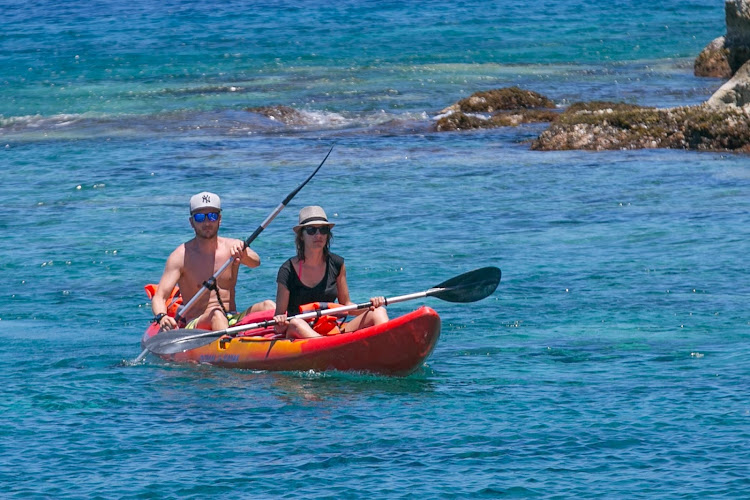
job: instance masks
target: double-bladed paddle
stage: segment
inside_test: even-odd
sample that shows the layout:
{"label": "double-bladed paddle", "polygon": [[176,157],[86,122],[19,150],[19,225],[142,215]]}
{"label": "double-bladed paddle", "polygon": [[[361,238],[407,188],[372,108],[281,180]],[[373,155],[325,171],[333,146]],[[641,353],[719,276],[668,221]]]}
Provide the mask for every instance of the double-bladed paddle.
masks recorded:
{"label": "double-bladed paddle", "polygon": [[[466,303],[478,301],[492,294],[499,284],[501,277],[501,270],[496,267],[485,267],[456,276],[425,291],[385,299],[387,305],[424,297],[434,297],[445,301],[459,303]],[[207,345],[224,335],[235,336],[239,332],[268,327],[277,324],[273,319],[265,321],[236,326],[221,330],[213,331],[194,329],[179,329],[160,332],[146,341],[144,346],[146,350],[158,355],[168,355],[186,351]],[[372,303],[366,303],[349,305],[314,311],[293,316],[288,319],[311,319],[325,314],[334,315],[360,309],[368,308]]]}
{"label": "double-bladed paddle", "polygon": [[[245,240],[243,249],[248,247],[258,236],[286,206],[303,187],[313,178],[323,165],[331,153],[335,145],[334,143],[331,147],[325,157],[314,171],[280,203],[252,234]],[[203,285],[193,297],[181,308],[176,317],[178,321],[182,318],[181,314],[184,314],[204,292],[212,287],[216,280],[232,263],[235,258],[230,258],[218,269],[210,279],[203,283]],[[145,349],[133,362],[138,363],[145,357],[149,350]]]}

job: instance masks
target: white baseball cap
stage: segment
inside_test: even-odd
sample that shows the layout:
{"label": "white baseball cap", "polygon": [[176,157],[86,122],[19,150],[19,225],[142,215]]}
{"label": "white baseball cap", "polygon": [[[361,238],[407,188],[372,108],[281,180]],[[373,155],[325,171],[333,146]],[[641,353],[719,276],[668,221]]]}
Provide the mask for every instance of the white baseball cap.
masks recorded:
{"label": "white baseball cap", "polygon": [[213,193],[204,191],[191,197],[190,202],[190,213],[192,214],[201,209],[206,208],[212,208],[221,211],[221,201],[219,196]]}

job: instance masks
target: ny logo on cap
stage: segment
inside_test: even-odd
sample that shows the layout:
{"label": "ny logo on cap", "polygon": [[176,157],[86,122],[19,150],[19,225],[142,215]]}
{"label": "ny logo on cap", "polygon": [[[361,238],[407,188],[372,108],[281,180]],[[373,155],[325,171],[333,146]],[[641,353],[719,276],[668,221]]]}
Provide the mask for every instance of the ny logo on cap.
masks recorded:
{"label": "ny logo on cap", "polygon": [[209,195],[203,195],[203,197],[202,199],[204,203],[209,203],[211,202],[210,197]]}

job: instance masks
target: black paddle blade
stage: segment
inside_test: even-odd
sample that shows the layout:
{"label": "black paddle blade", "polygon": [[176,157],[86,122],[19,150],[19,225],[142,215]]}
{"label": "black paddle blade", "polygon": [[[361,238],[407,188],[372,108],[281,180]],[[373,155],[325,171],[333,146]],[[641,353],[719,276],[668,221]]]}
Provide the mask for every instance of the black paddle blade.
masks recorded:
{"label": "black paddle blade", "polygon": [[206,345],[212,342],[223,334],[222,332],[214,332],[209,330],[193,329],[178,329],[160,332],[146,341],[144,345],[145,349],[155,354],[160,355],[174,354]]}
{"label": "black paddle blade", "polygon": [[494,293],[500,282],[501,278],[501,270],[496,267],[487,267],[468,272],[450,279],[436,286],[427,292],[427,296],[432,296],[450,302],[463,303],[474,302],[485,298]]}

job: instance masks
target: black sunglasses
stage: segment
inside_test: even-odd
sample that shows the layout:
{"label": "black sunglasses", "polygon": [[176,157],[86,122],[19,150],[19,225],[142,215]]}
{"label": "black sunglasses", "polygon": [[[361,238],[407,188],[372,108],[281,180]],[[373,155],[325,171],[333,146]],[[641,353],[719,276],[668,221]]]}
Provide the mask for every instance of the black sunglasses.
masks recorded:
{"label": "black sunglasses", "polygon": [[322,235],[326,235],[330,234],[330,226],[309,226],[304,228],[304,231],[309,235],[315,235],[318,231]]}

